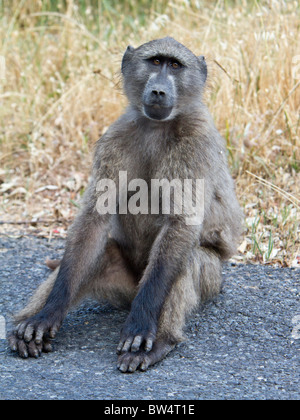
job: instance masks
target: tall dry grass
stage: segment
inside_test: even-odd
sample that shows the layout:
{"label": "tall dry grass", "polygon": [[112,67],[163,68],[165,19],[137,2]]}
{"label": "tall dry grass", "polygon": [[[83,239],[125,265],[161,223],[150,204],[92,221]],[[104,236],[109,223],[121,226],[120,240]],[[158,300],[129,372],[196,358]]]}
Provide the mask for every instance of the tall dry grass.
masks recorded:
{"label": "tall dry grass", "polygon": [[[63,234],[68,223],[74,216],[78,202],[87,182],[93,144],[110,123],[120,115],[126,104],[120,81],[120,63],[123,52],[128,44],[136,46],[150,39],[171,35],[194,51],[207,57],[210,75],[205,99],[227,144],[229,161],[236,182],[239,199],[245,211],[246,234],[238,258],[243,261],[254,261],[295,266],[300,263],[299,236],[300,140],[299,136],[300,76],[300,51],[299,6],[297,1],[228,1],[175,0],[169,1],[130,0],[126,2],[91,0],[45,1],[14,0],[0,2],[0,55],[6,59],[6,78],[0,81],[0,137],[1,151],[0,162],[1,220],[8,222],[40,221],[37,226],[32,222],[27,228],[44,235]],[[2,225],[7,232],[13,225]]]}

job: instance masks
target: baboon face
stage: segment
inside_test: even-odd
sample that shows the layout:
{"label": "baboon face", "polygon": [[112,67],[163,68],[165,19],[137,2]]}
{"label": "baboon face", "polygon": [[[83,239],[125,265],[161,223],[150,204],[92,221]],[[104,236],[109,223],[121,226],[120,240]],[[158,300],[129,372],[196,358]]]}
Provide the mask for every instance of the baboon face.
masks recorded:
{"label": "baboon face", "polygon": [[167,37],[162,39],[155,40],[142,45],[136,49],[130,46],[127,48],[122,61],[122,70],[125,92],[131,104],[145,117],[152,120],[163,121],[170,120],[181,114],[190,112],[200,106],[202,93],[207,75],[207,69],[204,57],[197,57],[187,48],[172,38]]}

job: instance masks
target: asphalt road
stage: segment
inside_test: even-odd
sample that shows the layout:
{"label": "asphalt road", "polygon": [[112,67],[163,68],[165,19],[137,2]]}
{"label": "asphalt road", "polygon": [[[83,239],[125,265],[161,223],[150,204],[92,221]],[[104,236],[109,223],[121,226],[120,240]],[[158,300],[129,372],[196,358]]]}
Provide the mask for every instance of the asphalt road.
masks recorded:
{"label": "asphalt road", "polygon": [[115,399],[119,400],[182,399],[300,399],[299,351],[300,347],[300,269],[276,269],[266,266],[242,265],[234,266],[228,263],[224,268],[225,283],[223,292],[218,298],[202,307],[191,318],[186,328],[187,341],[176,348],[167,358],[144,373],[122,374],[117,370],[115,352],[121,326],[127,314],[89,300],[69,314],[56,340],[55,351],[38,359],[21,360],[9,350],[3,336],[4,319],[8,327],[11,313],[21,308],[37,285],[46,277],[48,270],[44,264],[45,256],[58,257],[63,253],[64,241],[54,240],[49,244],[46,239],[28,238],[10,238],[1,236],[0,241],[0,399]]}

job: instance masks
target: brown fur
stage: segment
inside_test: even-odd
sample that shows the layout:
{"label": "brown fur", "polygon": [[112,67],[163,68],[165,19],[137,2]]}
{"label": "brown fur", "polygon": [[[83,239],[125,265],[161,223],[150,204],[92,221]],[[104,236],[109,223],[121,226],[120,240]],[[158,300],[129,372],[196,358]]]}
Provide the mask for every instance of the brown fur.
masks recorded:
{"label": "brown fur", "polygon": [[59,260],[54,260],[47,258],[46,261],[46,265],[52,270],[54,270],[60,265],[61,261]]}
{"label": "brown fur", "polygon": [[[132,306],[123,329],[118,349],[120,354],[118,364],[120,371],[133,371],[139,368],[143,370],[163,357],[182,339],[186,316],[197,306],[198,302],[215,296],[221,289],[221,262],[231,256],[235,251],[241,230],[241,213],[235,195],[233,183],[227,165],[224,143],[201,99],[206,76],[206,66],[203,58],[198,58],[185,47],[169,37],[146,44],[135,50],[130,46],[123,57],[122,68],[125,90],[131,102],[125,114],[114,123],[97,143],[91,180],[84,197],[81,210],[70,230],[65,253],[62,261],[48,262],[48,266],[56,269],[38,290],[26,308],[15,318],[21,322],[11,337],[11,348],[20,352],[20,356],[36,355],[38,350],[32,350],[34,341],[38,345],[49,336],[53,338],[68,310],[84,297],[91,294],[101,299],[105,298],[117,306]],[[119,182],[119,171],[127,171],[128,182],[141,177],[150,186],[150,179],[205,179],[205,202],[203,224],[189,227],[185,222],[185,215],[121,214],[100,216],[96,210],[98,195],[97,182],[106,178]],[[171,118],[160,122],[146,117],[143,108],[142,92],[147,92],[146,81],[152,83],[149,60],[154,55],[168,63],[170,58],[182,61],[184,70],[164,79],[175,92],[169,95],[173,101]],[[167,75],[174,71],[164,67]]]}

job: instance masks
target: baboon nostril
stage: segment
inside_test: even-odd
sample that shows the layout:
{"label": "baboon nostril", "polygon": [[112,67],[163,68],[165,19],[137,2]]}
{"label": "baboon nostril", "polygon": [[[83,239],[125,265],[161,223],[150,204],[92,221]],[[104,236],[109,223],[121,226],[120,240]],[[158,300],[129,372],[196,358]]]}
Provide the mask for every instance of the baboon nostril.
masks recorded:
{"label": "baboon nostril", "polygon": [[154,95],[160,97],[158,96],[163,96],[161,97],[165,96],[165,92],[164,91],[152,90],[152,92]]}

